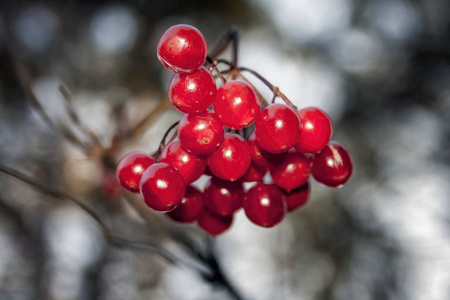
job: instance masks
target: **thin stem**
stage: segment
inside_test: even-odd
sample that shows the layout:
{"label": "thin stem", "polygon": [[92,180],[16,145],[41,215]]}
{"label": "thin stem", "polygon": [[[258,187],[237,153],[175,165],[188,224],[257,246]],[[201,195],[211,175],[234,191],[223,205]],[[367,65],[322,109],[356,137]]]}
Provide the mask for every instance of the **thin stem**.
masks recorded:
{"label": "thin stem", "polygon": [[10,55],[13,62],[13,66],[17,77],[22,87],[28,96],[27,98],[34,109],[41,117],[48,126],[53,129],[61,133],[66,139],[77,147],[81,149],[86,152],[91,146],[84,143],[62,124],[53,121],[46,112],[37,98],[32,89],[32,79],[31,75],[29,71],[21,61],[14,56]]}
{"label": "thin stem", "polygon": [[72,104],[72,96],[68,90],[64,85],[60,85],[59,90],[63,97],[65,101],[64,102],[64,106],[68,115],[70,119],[77,128],[78,128],[91,139],[92,143],[97,145],[101,147],[101,143],[99,137],[93,132],[82,124]]}
{"label": "thin stem", "polygon": [[278,87],[275,86],[271,83],[265,78],[257,72],[251,69],[245,67],[241,67],[237,70],[241,71],[245,71],[250,73],[256,77],[268,87],[271,89],[274,94],[275,97],[279,97],[288,105],[297,111],[297,107],[280,91]]}
{"label": "thin stem", "polygon": [[[166,140],[169,134],[172,130],[173,129],[178,126],[179,122],[180,121],[177,121],[169,127],[162,138],[160,143],[158,149],[154,155],[155,163],[159,162],[159,160],[160,156],[166,145]],[[174,134],[171,139],[172,141],[175,137],[175,136]]]}
{"label": "thin stem", "polygon": [[225,78],[223,77],[222,73],[218,70],[217,66],[218,62],[217,60],[214,60],[208,56],[207,57],[206,59],[210,64],[209,70],[212,74],[215,71],[216,74],[218,75],[224,85],[227,82]]}
{"label": "thin stem", "polygon": [[93,209],[88,206],[78,199],[72,196],[55,189],[46,186],[37,182],[33,179],[24,174],[0,164],[0,172],[19,180],[31,186],[42,193],[55,198],[68,200],[68,201],[77,205],[93,219],[99,227],[105,239],[110,245],[121,248],[128,248],[128,249],[145,251],[153,253],[164,259],[171,264],[178,265],[184,265],[197,271],[203,276],[209,276],[202,268],[185,262],[177,257],[169,251],[149,241],[135,241],[129,240],[113,235],[106,225]]}
{"label": "thin stem", "polygon": [[160,117],[161,113],[171,106],[168,96],[166,96],[163,100],[158,103],[158,105],[145,116],[134,126],[125,132],[121,135],[115,138],[117,140],[123,140],[136,137],[140,135],[143,131],[147,129],[149,125],[153,122],[155,118]]}
{"label": "thin stem", "polygon": [[233,46],[232,53],[232,67],[236,67],[238,63],[237,52],[238,54],[238,31],[237,27],[232,26],[219,41],[214,49],[210,52],[209,56],[212,58],[215,58],[225,50],[231,42]]}

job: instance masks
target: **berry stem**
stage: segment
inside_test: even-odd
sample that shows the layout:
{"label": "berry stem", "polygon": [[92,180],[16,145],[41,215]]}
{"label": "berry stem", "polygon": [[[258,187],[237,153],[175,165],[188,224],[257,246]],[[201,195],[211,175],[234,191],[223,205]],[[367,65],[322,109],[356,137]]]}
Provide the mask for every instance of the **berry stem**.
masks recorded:
{"label": "berry stem", "polygon": [[[278,87],[275,86],[271,83],[265,78],[257,72],[251,69],[245,67],[241,67],[237,69],[240,71],[245,71],[250,73],[256,77],[268,87],[271,89],[274,94],[274,98],[279,97],[288,105],[295,110],[297,110],[297,107],[280,91]],[[272,103],[274,100],[273,98]]]}
{"label": "berry stem", "polygon": [[217,66],[218,62],[217,60],[214,60],[208,56],[207,57],[206,59],[210,64],[209,70],[212,74],[214,70],[220,79],[221,79],[222,83],[226,83],[227,82],[225,78],[223,77],[222,73],[218,70]]}
{"label": "berry stem", "polygon": [[233,47],[232,52],[232,59],[231,66],[233,67],[237,67],[238,61],[238,30],[237,28],[233,26],[224,34],[217,44],[215,48],[211,51],[209,56],[213,58],[217,57],[220,54],[227,48],[231,41]]}
{"label": "berry stem", "polygon": [[[160,156],[166,145],[166,140],[169,134],[172,130],[173,129],[178,126],[179,122],[180,121],[177,121],[171,125],[167,130],[162,138],[157,151],[154,154],[155,163],[159,162],[159,160]],[[176,132],[175,132],[170,141],[169,142],[173,140],[175,138],[176,134]]]}

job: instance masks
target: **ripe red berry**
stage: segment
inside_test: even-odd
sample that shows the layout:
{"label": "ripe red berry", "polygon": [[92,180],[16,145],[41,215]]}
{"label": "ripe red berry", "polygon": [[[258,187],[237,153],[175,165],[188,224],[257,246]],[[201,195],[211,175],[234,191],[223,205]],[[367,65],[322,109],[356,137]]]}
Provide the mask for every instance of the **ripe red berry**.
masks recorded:
{"label": "ripe red berry", "polygon": [[201,155],[210,153],[216,150],[222,142],[224,138],[224,130],[223,126],[215,114],[207,111],[196,115],[184,115],[181,119],[178,125],[178,137],[184,149],[194,154]]}
{"label": "ripe red berry", "polygon": [[234,80],[235,81],[229,81],[224,84],[218,89],[215,101],[214,102],[214,109],[221,122],[226,126],[233,129],[241,129],[249,126],[253,123],[260,112],[261,108],[259,97],[252,87],[247,82]]}
{"label": "ripe red berry", "polygon": [[299,152],[306,153],[315,153],[321,151],[329,142],[333,132],[331,120],[325,112],[319,108],[315,107],[307,107],[302,109],[298,110],[297,114],[299,115],[301,124],[301,129],[299,137],[299,141],[295,147]]}
{"label": "ripe red berry", "polygon": [[261,147],[267,151],[273,153],[279,153],[286,152],[297,144],[300,130],[300,121],[298,116],[295,111],[288,106],[283,104],[275,103],[266,107],[258,116],[255,123],[255,129],[256,139]]}
{"label": "ripe red berry", "polygon": [[314,156],[311,172],[314,178],[321,183],[331,187],[342,187],[350,178],[353,172],[353,161],[348,151],[339,143],[331,140],[330,143],[319,153]]}
{"label": "ripe red berry", "polygon": [[208,156],[207,162],[210,170],[215,176],[221,179],[231,181],[235,181],[244,175],[250,167],[251,161],[249,146],[245,140],[239,135],[231,133],[226,133],[223,141],[219,148]]}
{"label": "ripe red berry", "polygon": [[143,173],[148,167],[154,163],[153,157],[143,152],[132,152],[123,157],[118,164],[116,171],[116,175],[117,179],[122,186],[128,190],[135,193],[139,193],[139,184]]}
{"label": "ripe red berry", "polygon": [[205,60],[207,55],[207,44],[205,39],[201,32],[194,27],[183,24],[170,27],[161,37],[157,46],[157,56],[161,63],[169,70],[176,73],[190,73],[201,67]]}
{"label": "ripe red berry", "polygon": [[252,162],[248,170],[239,180],[239,181],[243,182],[247,182],[262,181],[267,171],[268,170],[260,168],[253,163]]}
{"label": "ripe red berry", "polygon": [[229,229],[232,223],[233,219],[233,215],[223,216],[215,214],[207,209],[204,209],[198,220],[198,224],[203,230],[212,235],[218,235],[224,232]]}
{"label": "ripe red berry", "polygon": [[211,73],[205,67],[201,67],[197,70],[188,74],[180,74],[178,73],[174,74],[169,84],[168,93],[169,98],[173,106],[180,111],[184,113],[191,114],[199,113],[205,111],[215,100],[217,89],[215,81]]}
{"label": "ripe red berry", "polygon": [[143,174],[140,183],[140,193],[147,206],[157,211],[167,212],[176,208],[181,202],[185,193],[186,187],[182,175],[173,167],[165,163],[155,163],[146,170]]}
{"label": "ripe red berry", "polygon": [[286,210],[286,205],[282,193],[278,187],[272,184],[259,183],[248,191],[244,199],[243,206],[245,213],[250,221],[257,225],[265,227],[272,227],[281,222],[284,217]]}
{"label": "ripe red berry", "polygon": [[304,154],[292,149],[287,154],[285,158],[280,164],[276,165],[272,165],[270,168],[270,173],[275,184],[280,187],[288,191],[294,190],[295,189],[306,184],[309,178],[311,166],[311,162],[308,157]]}
{"label": "ripe red berry", "polygon": [[289,192],[285,191],[286,190],[281,190],[282,192],[287,205],[287,211],[290,212],[300,207],[304,206],[307,202],[309,197],[310,191],[310,186],[309,181],[308,183],[299,188],[296,189]]}
{"label": "ripe red berry", "polygon": [[177,222],[184,223],[189,223],[197,220],[201,214],[203,210],[204,200],[204,196],[201,191],[200,191],[195,187],[191,185],[186,187],[186,191],[184,196],[180,204],[173,210],[167,213],[168,217]]}
{"label": "ripe red berry", "polygon": [[205,205],[210,211],[215,213],[219,215],[232,215],[236,211],[242,207],[242,202],[244,195],[244,191],[240,182],[234,182],[226,181],[219,179],[213,176],[206,184],[204,193],[205,197]]}
{"label": "ripe red berry", "polygon": [[287,153],[286,152],[277,154],[268,152],[261,147],[256,140],[256,136],[254,130],[250,135],[248,139],[248,144],[250,148],[250,152],[252,161],[256,166],[262,169],[268,170],[271,164],[279,164],[285,157]]}
{"label": "ripe red berry", "polygon": [[179,171],[185,180],[185,184],[189,184],[197,180],[204,172],[206,168],[206,160],[202,157],[197,156],[193,154],[189,153],[181,147],[181,143],[177,140],[170,143],[165,147],[160,157],[160,161],[168,164],[172,166]]}

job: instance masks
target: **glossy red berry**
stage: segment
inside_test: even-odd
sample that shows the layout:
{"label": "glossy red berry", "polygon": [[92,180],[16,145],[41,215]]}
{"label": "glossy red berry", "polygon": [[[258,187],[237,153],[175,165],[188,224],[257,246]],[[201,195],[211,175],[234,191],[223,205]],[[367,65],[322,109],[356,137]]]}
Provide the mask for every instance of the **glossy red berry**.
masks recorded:
{"label": "glossy red berry", "polygon": [[173,210],[167,213],[168,217],[177,222],[184,223],[188,223],[196,221],[202,213],[204,204],[204,197],[203,193],[194,186],[190,185],[186,187],[186,191],[184,196],[180,204]]}
{"label": "glossy red berry", "polygon": [[200,157],[188,152],[181,147],[181,143],[177,140],[170,143],[166,146],[161,154],[160,158],[160,162],[164,162],[172,166],[179,171],[185,180],[185,184],[189,184],[197,180],[204,172],[206,168],[206,160],[202,157]]}
{"label": "glossy red berry", "polygon": [[120,184],[125,188],[130,191],[135,193],[139,193],[139,184],[143,173],[148,167],[154,163],[153,157],[143,152],[132,152],[123,157],[118,164],[116,171],[116,177]]}
{"label": "glossy red berry", "polygon": [[215,114],[207,111],[196,115],[184,115],[181,119],[178,125],[178,137],[184,149],[194,154],[201,155],[210,153],[216,150],[222,142],[224,138],[224,130],[223,126]]}
{"label": "glossy red berry", "polygon": [[234,80],[227,82],[220,87],[217,92],[216,98],[214,102],[214,109],[221,122],[226,126],[233,129],[241,129],[249,126],[253,123],[260,112],[261,108],[259,97],[252,87],[247,82]]}
{"label": "glossy red berry", "polygon": [[233,215],[224,216],[218,215],[212,212],[207,209],[204,209],[198,220],[198,224],[203,230],[212,235],[218,235],[224,232],[229,229],[232,223],[233,219]]}
{"label": "glossy red berry", "polygon": [[342,187],[350,178],[353,172],[353,161],[348,151],[339,143],[331,140],[330,143],[319,153],[314,156],[311,172],[314,178],[321,183],[331,187]]}
{"label": "glossy red berry", "polygon": [[307,183],[310,175],[311,166],[311,162],[309,158],[305,156],[306,155],[297,151],[293,149],[288,152],[286,157],[280,164],[276,165],[272,165],[270,168],[270,173],[275,184],[280,187],[288,191],[290,191],[300,187]]}
{"label": "glossy red berry", "polygon": [[215,213],[219,215],[231,215],[235,212],[242,207],[242,202],[244,195],[244,191],[240,182],[234,182],[226,181],[219,179],[213,176],[206,184],[204,193],[205,195],[205,205],[210,211]]}
{"label": "glossy red berry", "polygon": [[283,104],[275,103],[266,107],[258,116],[255,123],[255,131],[256,139],[261,147],[267,151],[273,153],[279,153],[286,152],[297,144],[300,130],[300,121],[296,112],[288,106]]}
{"label": "glossy red berry", "polygon": [[256,166],[262,169],[268,170],[271,165],[276,165],[280,163],[286,156],[287,152],[280,153],[274,154],[276,153],[271,153],[261,148],[261,147],[256,140],[256,136],[254,130],[250,135],[248,139],[248,144],[250,148],[250,152],[252,161]]}
{"label": "glossy red berry", "polygon": [[157,211],[167,212],[176,208],[181,202],[185,193],[186,187],[182,175],[173,167],[165,163],[155,163],[148,168],[143,174],[140,183],[140,193],[147,206]]}
{"label": "glossy red berry", "polygon": [[309,181],[308,183],[299,188],[296,189],[289,192],[285,191],[286,190],[281,190],[284,196],[287,206],[287,211],[290,212],[300,207],[304,206],[307,202],[309,198],[310,192],[310,186]]}
{"label": "glossy red berry", "polygon": [[308,153],[315,153],[321,151],[329,142],[333,132],[332,125],[331,121],[329,117],[324,111],[319,108],[315,107],[305,107],[307,108],[300,109],[297,113],[300,118],[301,126],[301,130],[299,136],[299,141],[295,147],[299,152]]}
{"label": "glossy red berry", "polygon": [[243,206],[246,215],[250,221],[257,225],[265,227],[272,227],[281,222],[285,215],[286,209],[286,205],[282,193],[278,187],[272,184],[259,183],[248,191],[244,199]]}
{"label": "glossy red berry", "polygon": [[242,182],[247,182],[262,181],[267,171],[266,169],[263,169],[257,166],[253,163],[252,163],[249,168],[247,172],[238,180]]}
{"label": "glossy red berry", "polygon": [[245,140],[239,135],[231,133],[226,133],[223,141],[219,148],[208,156],[207,162],[210,170],[215,176],[221,179],[231,181],[235,181],[244,175],[250,167],[251,161],[249,146]]}
{"label": "glossy red berry", "polygon": [[185,74],[180,74],[178,73],[174,74],[169,84],[168,93],[169,98],[173,106],[180,111],[187,114],[193,114],[205,111],[215,100],[217,89],[215,81],[211,73],[205,67],[200,67],[199,69],[191,73]]}
{"label": "glossy red berry", "polygon": [[205,39],[201,32],[194,27],[183,24],[170,27],[161,37],[157,46],[157,56],[161,63],[169,70],[176,73],[190,73],[201,67],[207,57],[207,44]]}

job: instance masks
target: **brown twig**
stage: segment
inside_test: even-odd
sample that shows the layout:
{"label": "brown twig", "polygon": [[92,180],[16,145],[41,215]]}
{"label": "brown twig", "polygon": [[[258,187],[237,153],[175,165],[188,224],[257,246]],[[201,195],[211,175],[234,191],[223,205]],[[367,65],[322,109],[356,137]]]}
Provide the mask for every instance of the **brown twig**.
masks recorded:
{"label": "brown twig", "polygon": [[32,89],[32,79],[31,75],[29,71],[21,61],[14,56],[11,57],[16,75],[22,87],[26,93],[28,97],[27,98],[34,109],[41,117],[48,126],[58,132],[62,134],[66,139],[77,147],[85,151],[90,148],[90,145],[85,144],[63,125],[59,123],[53,121],[48,115],[37,98]]}
{"label": "brown twig", "polygon": [[91,139],[92,143],[96,145],[101,147],[101,143],[99,137],[92,131],[84,126],[81,121],[79,117],[72,104],[72,96],[69,91],[64,85],[60,85],[59,90],[63,97],[65,101],[64,102],[64,106],[69,117],[73,124],[81,131]]}

